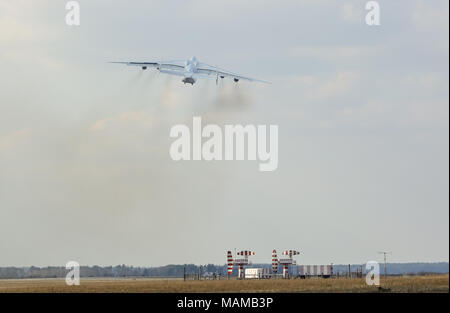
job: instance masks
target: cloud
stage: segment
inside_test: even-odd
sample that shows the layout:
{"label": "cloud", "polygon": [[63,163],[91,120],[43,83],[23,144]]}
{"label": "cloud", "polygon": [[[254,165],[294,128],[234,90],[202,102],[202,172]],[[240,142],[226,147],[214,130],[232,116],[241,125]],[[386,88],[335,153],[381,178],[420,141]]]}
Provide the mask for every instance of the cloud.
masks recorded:
{"label": "cloud", "polygon": [[149,113],[144,111],[128,111],[126,112],[122,112],[115,116],[105,118],[95,121],[89,129],[91,131],[102,131],[109,128],[117,128],[121,129],[130,125],[136,126],[144,128],[150,128],[153,122],[153,119]]}
{"label": "cloud", "polygon": [[0,136],[0,150],[2,149],[6,150],[10,149],[24,141],[28,137],[30,133],[30,129],[26,128],[24,128],[9,134],[2,136]]}
{"label": "cloud", "polygon": [[410,118],[412,123],[411,124],[416,126],[439,127],[448,127],[449,123],[449,112],[448,97],[446,101],[413,101],[411,104]]}
{"label": "cloud", "polygon": [[432,1],[426,1],[420,0],[415,2],[412,14],[412,25],[419,31],[421,36],[425,36],[427,41],[431,41],[427,44],[437,49],[442,53],[446,53],[448,56],[449,50],[449,1],[444,0]]}
{"label": "cloud", "polygon": [[301,99],[305,102],[323,102],[327,100],[335,100],[353,91],[357,88],[358,81],[360,74],[355,71],[344,71],[335,74],[331,77],[297,76],[292,79],[291,86],[294,85],[292,90],[296,90],[301,93]]}
{"label": "cloud", "polygon": [[325,82],[317,87],[313,92],[313,99],[320,100],[328,99],[334,97],[342,95],[355,89],[359,77],[359,73],[355,72],[342,72],[337,74],[335,78]]}
{"label": "cloud", "polygon": [[[343,21],[350,23],[363,23],[364,21],[364,11],[362,6],[356,6],[355,4],[351,3],[344,3],[341,7],[339,11],[340,16]],[[361,5],[364,2],[360,2]]]}
{"label": "cloud", "polygon": [[368,58],[377,56],[379,57],[383,55],[386,51],[385,47],[381,45],[310,45],[302,45],[292,48],[290,51],[290,56],[298,58],[306,58],[304,57],[338,61],[341,59],[350,59],[354,60],[356,58]]}
{"label": "cloud", "polygon": [[444,0],[440,0],[431,2],[429,1],[420,0],[415,2],[413,11],[412,12],[412,19],[415,26],[419,29],[426,31],[437,31],[439,30],[444,31],[449,29],[449,1]]}
{"label": "cloud", "polygon": [[[448,14],[442,1],[380,3],[384,24],[375,30],[364,25],[364,1],[248,1],[196,2],[138,1],[131,6],[128,1],[81,1],[81,27],[71,29],[64,24],[64,4],[49,0],[0,1],[0,86],[0,239],[2,265],[36,265],[63,264],[74,255],[84,264],[150,264],[223,262],[223,247],[248,245],[259,251],[269,251],[281,242],[295,247],[299,237],[312,238],[307,257],[312,262],[328,261],[330,248],[345,236],[328,231],[336,224],[355,233],[364,233],[364,217],[376,209],[373,224],[389,221],[394,226],[368,243],[355,240],[353,248],[333,254],[334,261],[360,260],[362,246],[376,246],[387,240],[407,260],[448,258],[448,222],[448,164],[448,49],[446,44]],[[280,168],[271,175],[262,176],[253,162],[174,162],[169,158],[170,127],[180,123],[191,125],[193,115],[201,115],[203,124],[279,124]],[[105,63],[111,60],[146,60],[180,58],[193,56],[223,68],[273,81],[273,85],[206,81],[185,87],[179,79]],[[282,207],[288,224],[274,221],[273,209]],[[407,249],[397,232],[407,234],[417,245]],[[300,229],[294,225],[307,215],[309,223]],[[279,236],[266,237],[268,228],[275,227]],[[428,255],[416,247],[430,247]],[[413,136],[423,138],[409,145]],[[267,262],[263,253],[258,261]],[[14,246],[8,238],[20,243]]]}
{"label": "cloud", "polygon": [[405,88],[410,91],[413,90],[417,93],[416,97],[435,97],[444,95],[448,95],[449,87],[446,81],[447,76],[445,73],[429,72],[425,72],[418,75],[407,75],[401,76],[398,80],[399,85]]}

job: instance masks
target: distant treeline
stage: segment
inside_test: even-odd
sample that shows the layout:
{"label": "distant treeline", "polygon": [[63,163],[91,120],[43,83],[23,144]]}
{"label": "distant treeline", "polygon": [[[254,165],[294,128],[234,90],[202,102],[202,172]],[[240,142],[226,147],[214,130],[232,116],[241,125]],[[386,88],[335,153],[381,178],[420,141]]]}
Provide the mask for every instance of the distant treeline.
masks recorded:
{"label": "distant treeline", "polygon": [[[198,274],[207,275],[215,273],[221,275],[226,273],[226,267],[211,264],[202,266],[198,266],[193,264],[188,264],[184,265],[170,265],[158,267],[137,267],[124,265],[110,266],[80,266],[80,276],[83,277],[183,277],[184,273],[189,274]],[[69,270],[64,267],[36,267],[32,266],[30,267],[0,267],[0,279],[27,278],[52,278],[65,277]]]}
{"label": "distant treeline", "polygon": [[[390,275],[415,274],[440,273],[449,273],[449,262],[438,262],[436,263],[387,263],[387,273]],[[344,273],[348,272],[348,265],[343,265],[333,265],[334,273],[340,272]],[[358,267],[362,266],[364,274],[366,271],[364,263],[360,265],[351,265],[351,271],[356,271]],[[380,263],[380,273],[384,273],[384,263]]]}
{"label": "distant treeline", "polygon": [[[184,274],[217,275],[226,275],[226,265],[217,265],[211,264],[199,266],[192,264],[184,265],[169,265],[157,267],[136,267],[124,265],[110,266],[80,266],[80,273],[81,277],[183,277]],[[31,278],[52,278],[65,277],[69,271],[64,267],[33,267],[0,267],[0,279]],[[413,274],[434,273],[449,273],[449,262],[440,262],[438,263],[387,263],[387,270],[389,275]],[[348,273],[348,265],[333,265],[333,273]],[[351,271],[356,271],[362,267],[365,273],[365,265],[352,264]],[[271,264],[254,264],[250,267],[257,267],[270,268]],[[294,275],[298,273],[298,266],[293,266],[290,272]],[[233,268],[233,275],[237,275],[237,269]],[[380,263],[380,270],[383,274],[383,264]]]}

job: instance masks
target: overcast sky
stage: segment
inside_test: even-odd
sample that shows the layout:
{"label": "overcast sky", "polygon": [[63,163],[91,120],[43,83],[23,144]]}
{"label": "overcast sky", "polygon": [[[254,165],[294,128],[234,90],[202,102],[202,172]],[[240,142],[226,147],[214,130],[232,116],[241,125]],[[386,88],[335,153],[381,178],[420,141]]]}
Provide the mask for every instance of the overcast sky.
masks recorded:
{"label": "overcast sky", "polygon": [[[257,253],[252,261],[270,263],[272,249],[300,249],[299,264],[354,263],[381,259],[380,250],[392,251],[391,262],[449,261],[449,30],[448,1],[381,1],[381,26],[365,25],[365,1],[239,1],[129,1],[81,0],[81,25],[77,27],[65,25],[65,0],[0,0],[0,266],[61,265],[72,259],[82,264],[154,266],[170,263],[225,264],[227,249],[251,249]],[[170,126],[181,123],[191,124],[193,115],[202,116],[204,123],[231,124],[279,124],[279,168],[273,172],[259,172],[257,161],[175,162],[169,158]],[[272,81],[273,85],[225,81],[216,86],[214,81],[199,81],[194,87],[182,85],[181,79],[106,62],[110,61],[187,59],[193,55],[205,62],[243,74]]]}

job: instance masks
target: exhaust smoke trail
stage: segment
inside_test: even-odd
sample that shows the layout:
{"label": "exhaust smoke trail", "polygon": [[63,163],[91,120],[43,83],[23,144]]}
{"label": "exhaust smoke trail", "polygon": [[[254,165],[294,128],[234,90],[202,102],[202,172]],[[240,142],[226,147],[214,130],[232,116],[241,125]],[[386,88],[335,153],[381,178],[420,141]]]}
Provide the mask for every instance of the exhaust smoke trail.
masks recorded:
{"label": "exhaust smoke trail", "polygon": [[134,87],[138,81],[139,81],[143,74],[143,72],[144,71],[140,70],[136,73],[127,81],[126,86],[129,87]]}

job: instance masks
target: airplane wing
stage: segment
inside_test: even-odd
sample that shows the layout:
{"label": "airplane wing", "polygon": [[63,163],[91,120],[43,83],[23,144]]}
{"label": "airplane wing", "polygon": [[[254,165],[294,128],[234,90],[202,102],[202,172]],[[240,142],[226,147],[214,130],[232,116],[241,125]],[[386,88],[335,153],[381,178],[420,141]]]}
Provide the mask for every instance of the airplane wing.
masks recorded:
{"label": "airplane wing", "polygon": [[185,74],[189,74],[199,78],[204,78],[215,79],[229,77],[233,79],[237,82],[239,80],[245,80],[255,82],[260,82],[264,83],[271,84],[270,82],[258,79],[245,76],[235,73],[213,66],[209,65],[205,63],[200,63],[196,64],[195,72],[186,72],[185,67],[186,61],[182,60],[175,60],[173,61],[149,62],[111,62],[109,63],[124,64],[130,66],[135,66],[143,68],[141,69],[151,68],[155,68],[163,73],[175,75],[180,76],[185,76]]}
{"label": "airplane wing", "polygon": [[229,77],[234,79],[241,80],[240,79],[249,81],[260,82],[268,84],[271,84],[271,82],[266,81],[254,78],[248,77],[235,73],[216,67],[204,63],[200,63],[197,67],[197,73],[214,77],[215,78],[222,77],[220,78]]}
{"label": "airplane wing", "polygon": [[151,67],[155,68],[168,70],[175,71],[184,71],[184,66],[182,62],[183,61],[166,61],[162,62],[110,62],[108,63],[120,64],[124,64],[128,66],[135,66],[145,68]]}

